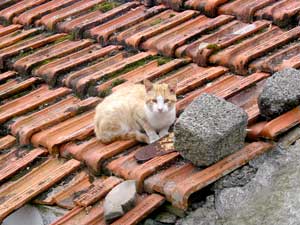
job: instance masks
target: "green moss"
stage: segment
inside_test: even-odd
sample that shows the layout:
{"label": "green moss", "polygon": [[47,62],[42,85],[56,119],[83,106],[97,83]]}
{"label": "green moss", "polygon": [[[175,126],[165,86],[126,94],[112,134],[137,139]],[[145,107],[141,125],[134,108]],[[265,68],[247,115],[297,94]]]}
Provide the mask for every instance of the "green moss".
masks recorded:
{"label": "green moss", "polygon": [[169,17],[170,18],[174,17],[176,15],[174,14],[170,14]]}
{"label": "green moss", "polygon": [[158,65],[162,65],[167,63],[173,60],[173,59],[169,57],[161,56],[158,55],[156,56],[151,57],[156,60],[157,60],[158,64]]}
{"label": "green moss", "polygon": [[210,43],[212,44],[208,44],[206,48],[209,49],[217,50],[221,47],[218,46],[218,44]]}
{"label": "green moss", "polygon": [[126,80],[121,78],[117,78],[112,82],[111,86],[112,88],[121,84],[125,82]]}
{"label": "green moss", "polygon": [[70,34],[69,34],[65,36],[59,38],[53,42],[53,44],[57,44],[62,42],[66,40],[74,40],[75,35],[72,33]]}
{"label": "green moss", "polygon": [[94,11],[98,10],[104,13],[105,12],[109,11],[114,8],[120,5],[120,3],[118,2],[111,2],[107,1],[96,5],[93,7],[92,7],[90,11]]}
{"label": "green moss", "polygon": [[100,91],[98,95],[99,97],[103,98],[111,94],[112,92],[112,88],[107,88],[107,89]]}
{"label": "green moss", "polygon": [[162,22],[163,20],[160,18],[158,18],[156,19],[149,24],[152,26],[156,25]]}
{"label": "green moss", "polygon": [[16,56],[12,58],[13,63],[14,62],[18,60],[34,53],[35,52],[31,47],[30,50],[26,51],[22,51]]}

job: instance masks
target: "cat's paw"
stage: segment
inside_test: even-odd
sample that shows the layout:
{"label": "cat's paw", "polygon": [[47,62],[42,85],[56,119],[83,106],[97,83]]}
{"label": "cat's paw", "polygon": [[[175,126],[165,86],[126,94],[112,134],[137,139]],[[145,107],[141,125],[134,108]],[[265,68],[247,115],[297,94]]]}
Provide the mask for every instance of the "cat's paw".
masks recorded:
{"label": "cat's paw", "polygon": [[167,129],[163,129],[165,130],[161,130],[159,133],[159,137],[161,138],[167,136],[169,133]]}
{"label": "cat's paw", "polygon": [[149,143],[148,144],[154,143],[155,142],[159,140],[161,138],[157,135],[153,136],[155,135],[149,137]]}

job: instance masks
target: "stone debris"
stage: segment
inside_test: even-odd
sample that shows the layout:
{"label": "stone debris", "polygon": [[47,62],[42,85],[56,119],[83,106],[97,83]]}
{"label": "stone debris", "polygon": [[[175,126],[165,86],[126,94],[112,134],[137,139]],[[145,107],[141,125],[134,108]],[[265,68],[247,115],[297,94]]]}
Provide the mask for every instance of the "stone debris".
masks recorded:
{"label": "stone debris", "polygon": [[174,145],[176,150],[180,152],[183,157],[189,160],[194,164],[198,166],[208,166],[218,161],[228,155],[238,150],[243,147],[246,134],[247,119],[248,117],[245,111],[237,106],[226,101],[209,94],[203,94],[191,103],[187,108],[180,116],[175,125],[174,133],[175,135]]}
{"label": "stone debris", "polygon": [[122,216],[123,215],[135,206],[136,199],[137,195],[136,182],[135,180],[127,180],[114,187],[107,195],[105,198],[104,203],[104,214],[105,220],[109,223],[114,220]]}
{"label": "stone debris", "polygon": [[268,78],[264,85],[262,92],[258,99],[258,103],[261,115],[262,115],[268,119],[271,119],[280,115],[292,109],[300,104],[300,71],[292,68],[288,68],[276,73],[272,76]]}

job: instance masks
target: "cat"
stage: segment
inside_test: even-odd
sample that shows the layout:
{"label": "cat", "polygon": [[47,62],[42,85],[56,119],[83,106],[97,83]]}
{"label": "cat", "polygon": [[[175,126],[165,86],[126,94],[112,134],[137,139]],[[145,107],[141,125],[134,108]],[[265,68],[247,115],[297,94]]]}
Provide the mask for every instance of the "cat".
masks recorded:
{"label": "cat", "polygon": [[175,121],[176,117],[176,82],[168,84],[164,83],[158,84],[152,83],[148,80],[144,80],[144,84],[134,84],[118,89],[110,95],[105,98],[96,108],[96,113],[94,119],[94,129],[97,139],[101,141],[102,143],[107,144],[117,140],[123,140],[134,139],[138,141],[150,144],[167,135],[170,127]]}

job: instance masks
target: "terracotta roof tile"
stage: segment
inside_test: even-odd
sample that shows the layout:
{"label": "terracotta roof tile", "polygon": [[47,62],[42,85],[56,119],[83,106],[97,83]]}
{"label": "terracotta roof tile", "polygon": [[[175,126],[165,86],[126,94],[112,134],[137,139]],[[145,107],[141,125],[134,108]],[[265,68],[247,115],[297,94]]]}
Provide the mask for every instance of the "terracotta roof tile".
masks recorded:
{"label": "terracotta roof tile", "polygon": [[57,24],[58,30],[62,32],[73,32],[71,33],[75,35],[75,37],[82,37],[85,31],[103,23],[104,23],[122,14],[127,12],[133,8],[137,7],[140,4],[137,2],[128,2],[119,6],[104,13],[98,10],[82,15],[70,20],[66,20]]}
{"label": "terracotta roof tile", "polygon": [[5,148],[10,148],[12,146],[16,143],[16,141],[15,137],[14,137],[10,135],[6,135],[6,136],[0,138],[0,150],[7,149]]}
{"label": "terracotta roof tile", "polygon": [[299,68],[300,66],[300,60],[299,56],[300,44],[296,42],[291,44],[287,46],[283,46],[282,48],[264,57],[258,59],[249,64],[249,68],[256,69],[267,72],[276,72],[284,69],[285,68]]}
{"label": "terracotta roof tile", "polygon": [[85,100],[81,101],[81,100],[72,96],[70,96],[62,100],[57,103],[37,112],[31,114],[27,116],[19,118],[10,126],[11,132],[15,135],[19,137],[19,143],[22,145],[29,144],[32,136],[36,133],[48,127],[59,123],[77,114],[78,113],[93,107],[99,102],[99,98],[89,98]]}
{"label": "terracotta roof tile", "polygon": [[65,34],[61,34],[49,35],[41,34],[28,39],[27,39],[17,42],[17,43],[5,48],[0,49],[0,68],[3,68],[4,66],[5,61],[10,57],[16,56],[21,53],[24,52],[36,49],[52,42],[64,36],[65,36]]}
{"label": "terracotta roof tile", "polygon": [[29,25],[33,23],[38,19],[45,15],[53,12],[67,6],[76,2],[78,1],[76,0],[53,0],[26,11],[14,18],[14,22],[17,23],[19,23],[25,25]]}
{"label": "terracotta roof tile", "polygon": [[38,79],[33,77],[23,81],[19,81],[16,79],[10,80],[0,86],[0,99],[1,99],[5,98],[22,91],[30,87],[36,83],[37,83]]}
{"label": "terracotta roof tile", "polygon": [[[126,76],[119,78],[124,78],[127,80],[126,81],[120,85],[117,86],[112,88],[112,91],[114,91],[129,84],[136,83],[143,81],[144,79],[148,79],[152,81],[152,80],[157,79],[161,76],[164,75],[169,72],[189,62],[189,60],[185,59],[174,59],[169,62],[162,65],[153,69],[148,69],[142,73],[141,73],[137,71],[133,72],[133,74],[129,74],[129,72]],[[102,91],[99,88],[98,91]]]}
{"label": "terracotta roof tile", "polygon": [[20,14],[30,8],[38,5],[42,3],[46,2],[46,0],[34,0],[36,1],[28,0],[23,0],[11,6],[0,11],[0,20],[8,22],[11,22],[14,16],[16,16]]}
{"label": "terracotta roof tile", "polygon": [[293,22],[295,22],[294,19],[299,15],[300,9],[300,2],[296,0],[283,0],[279,1],[272,1],[277,3],[271,5],[260,10],[256,12],[255,17],[260,18],[270,19],[274,21],[274,23],[280,26],[284,26],[288,25]]}
{"label": "terracotta roof tile", "polygon": [[11,78],[15,77],[17,74],[15,71],[6,71],[8,72],[1,73],[0,76],[0,83],[2,83]]}
{"label": "terracotta roof tile", "polygon": [[230,67],[237,73],[243,74],[247,74],[247,65],[254,59],[261,56],[266,55],[270,51],[287,43],[293,40],[297,39],[300,33],[300,28],[298,27],[285,32],[281,30],[277,27],[274,27],[263,33],[241,43],[230,47],[210,57],[210,62],[216,64]]}
{"label": "terracotta roof tile", "polygon": [[105,196],[113,187],[122,182],[122,179],[112,176],[105,178],[101,178],[101,177],[95,180],[92,184],[92,185],[88,191],[82,194],[73,201],[79,206],[86,207],[95,203],[105,197]]}
{"label": "terracotta roof tile", "polygon": [[236,0],[236,1],[225,4],[219,8],[218,12],[220,13],[218,14],[227,14],[235,16],[239,19],[246,22],[250,22],[253,21],[255,13],[260,9],[261,9],[278,1],[276,0]]}
{"label": "terracotta roof tile", "polygon": [[58,22],[62,21],[67,18],[73,16],[78,15],[81,13],[86,12],[90,9],[91,9],[98,4],[104,1],[102,0],[83,0],[85,1],[80,1],[73,4],[67,7],[57,10],[54,11],[44,16],[39,20],[38,20],[36,24],[39,25],[43,25],[47,27],[49,29],[53,30]]}
{"label": "terracotta roof tile", "polygon": [[169,83],[176,79],[177,83],[176,95],[182,95],[195,89],[225,74],[228,70],[227,68],[221,67],[212,67],[208,68],[200,67],[195,64],[189,64],[189,65],[180,70],[172,75],[165,78],[166,79],[159,80],[159,82]]}
{"label": "terracotta roof tile", "polygon": [[33,72],[36,76],[40,76],[50,84],[53,85],[57,83],[57,77],[63,72],[69,71],[74,68],[85,63],[87,63],[100,58],[119,48],[118,46],[111,46],[103,47],[103,48],[99,45],[95,44],[87,47],[79,51],[48,63],[40,67],[34,71]]}
{"label": "terracotta roof tile", "polygon": [[24,57],[16,61],[13,66],[15,70],[19,71],[21,73],[29,73],[32,68],[40,63],[44,62],[48,60],[52,60],[56,58],[61,57],[79,50],[92,44],[92,42],[88,40],[84,40],[74,41],[66,40],[61,42],[42,49],[26,57]]}
{"label": "terracotta roof tile", "polygon": [[0,3],[0,9],[2,9],[6,8],[15,3],[20,0],[2,0]]}
{"label": "terracotta roof tile", "polygon": [[1,48],[7,47],[13,44],[14,44],[19,41],[39,32],[39,30],[38,29],[32,28],[33,29],[25,30],[16,30],[7,34],[2,36],[0,39],[1,42],[0,47]]}
{"label": "terracotta roof tile", "polygon": [[176,49],[186,43],[187,41],[208,31],[216,28],[233,20],[233,17],[224,15],[222,15],[215,18],[210,19],[210,18],[203,16],[199,16],[194,19],[192,19],[175,27],[174,28],[153,37],[149,39],[142,44],[142,49],[148,49],[155,50],[168,56],[173,56]]}
{"label": "terracotta roof tile", "polygon": [[0,106],[0,121],[1,123],[5,122],[15,116],[17,116],[25,113],[29,111],[34,109],[43,104],[54,100],[69,93],[70,91],[69,89],[65,88],[60,88],[52,90],[51,91],[47,85],[42,85],[41,87],[36,90],[33,91],[28,94],[11,101],[4,104]]}
{"label": "terracotta roof tile", "polygon": [[257,125],[255,123],[252,128],[251,126],[250,128],[250,135],[252,138],[263,137],[269,139],[275,139],[279,135],[294,127],[300,123],[299,121],[300,115],[300,108],[298,107],[297,107],[292,110],[288,112],[283,114],[276,118],[268,122],[264,122]]}
{"label": "terracotta roof tile", "polygon": [[69,225],[73,224],[90,225],[106,225],[105,221],[104,220],[103,202],[101,202],[96,204],[92,207],[87,210],[84,208],[79,206],[74,208],[56,221],[51,224],[52,225]]}
{"label": "terracotta roof tile", "polygon": [[147,58],[152,55],[151,53],[147,52],[142,52],[135,55],[125,58],[122,59],[115,63],[104,68],[98,72],[93,73],[89,75],[87,75],[79,79],[77,79],[73,82],[75,87],[76,84],[76,92],[81,94],[82,95],[86,94],[86,93],[88,89],[92,89],[94,85],[97,81],[101,82],[101,80],[108,79],[109,79],[110,75],[116,72],[120,71],[128,66],[138,62],[139,61]]}
{"label": "terracotta roof tile", "polygon": [[117,35],[116,40],[120,42],[124,42],[129,45],[133,47],[138,48],[140,43],[152,37],[176,26],[190,19],[194,16],[197,15],[197,11],[188,10],[178,13],[171,10],[167,10],[163,12],[150,18],[124,31]]}
{"label": "terracotta roof tile", "polygon": [[187,209],[188,205],[188,199],[191,194],[210,184],[225,175],[248,162],[248,161],[270,149],[272,145],[267,143],[261,142],[253,142],[234,154],[230,155],[222,160],[211,166],[203,170],[198,172],[193,166],[187,165],[180,165],[182,166],[175,165],[149,178],[145,182],[146,190],[159,192],[163,193],[170,202],[175,206],[183,209]]}
{"label": "terracotta roof tile", "polygon": [[3,181],[11,176],[28,165],[38,157],[46,153],[45,149],[41,149],[37,148],[27,152],[27,150],[18,149],[14,149],[12,150],[8,153],[2,156],[0,160],[0,182],[2,183]]}
{"label": "terracotta roof tile", "polygon": [[20,29],[22,26],[20,25],[8,25],[10,26],[0,27],[0,37],[1,37],[8,34]]}
{"label": "terracotta roof tile", "polygon": [[93,124],[94,110],[93,110],[74,117],[60,123],[50,128],[37,133],[32,136],[31,141],[34,146],[42,146],[46,147],[51,154],[58,154],[58,146],[69,141],[76,140],[81,140],[93,133]]}
{"label": "terracotta roof tile", "polygon": [[215,16],[217,15],[217,11],[219,6],[230,1],[231,0],[187,0],[184,5],[187,7],[194,9],[196,9],[204,12],[208,15],[211,16]]}
{"label": "terracotta roof tile", "polygon": [[160,12],[166,8],[162,6],[155,6],[149,9],[145,10],[146,9],[144,6],[140,6],[131,10],[123,15],[115,19],[109,21],[102,25],[93,28],[88,31],[87,30],[88,35],[92,37],[97,39],[101,44],[107,44],[110,37],[115,33],[143,21],[143,20],[148,18]]}
{"label": "terracotta roof tile", "polygon": [[148,196],[144,196],[139,200],[138,201],[136,206],[122,217],[116,221],[111,224],[114,225],[121,225],[119,224],[126,225],[135,225],[137,224],[145,218],[152,212],[161,205],[162,205],[164,201],[163,197],[157,194],[152,194]]}
{"label": "terracotta roof tile", "polygon": [[41,193],[46,190],[65,176],[69,174],[80,166],[79,161],[73,159],[66,162],[53,158],[48,160],[44,163],[32,170],[31,172],[20,178],[15,182],[11,184],[0,190],[0,197],[1,201],[0,210],[0,220],[2,221],[5,217],[37,195]]}
{"label": "terracotta roof tile", "polygon": [[215,52],[225,48],[243,39],[248,36],[252,35],[261,30],[267,27],[270,23],[263,21],[257,21],[251,24],[244,23],[239,21],[235,20],[223,26],[217,31],[211,34],[204,36],[188,45],[185,45],[177,49],[175,53],[177,57],[181,57],[186,55],[192,58],[198,65],[205,66],[209,64],[208,60],[211,55]]}

